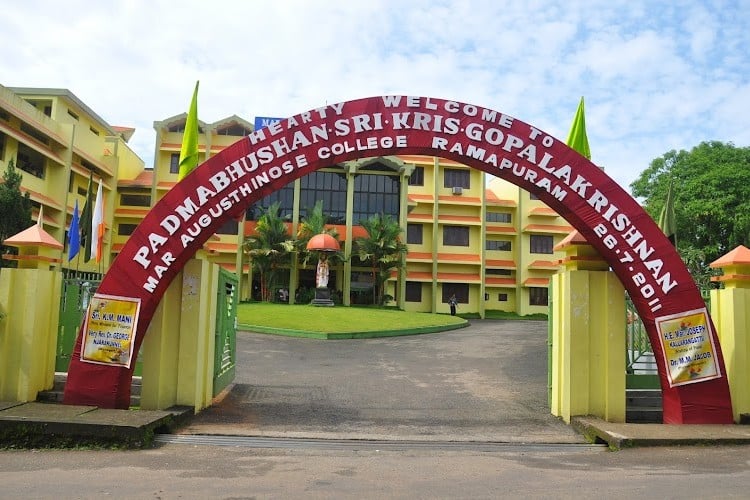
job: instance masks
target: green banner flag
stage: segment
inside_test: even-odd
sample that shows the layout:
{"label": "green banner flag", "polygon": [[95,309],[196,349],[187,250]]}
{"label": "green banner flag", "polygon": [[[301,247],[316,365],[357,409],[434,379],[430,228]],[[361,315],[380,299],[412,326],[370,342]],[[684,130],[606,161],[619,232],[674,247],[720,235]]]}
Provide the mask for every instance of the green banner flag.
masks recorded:
{"label": "green banner flag", "polygon": [[84,250],[84,262],[88,262],[91,258],[91,246],[90,244],[92,236],[91,229],[93,210],[94,201],[93,188],[93,173],[90,173],[86,198],[79,223],[81,231],[81,236],[80,243]]}
{"label": "green banner flag", "polygon": [[583,156],[590,160],[591,158],[591,154],[586,132],[584,108],[584,99],[582,96],[572,124],[566,143],[570,147],[578,152]]}
{"label": "green banner flag", "polygon": [[179,160],[179,169],[178,180],[181,180],[197,167],[199,158],[198,141],[199,143],[199,129],[197,109],[197,98],[199,85],[199,81],[196,83],[185,126]]}
{"label": "green banner flag", "polygon": [[660,213],[658,221],[658,225],[673,245],[676,245],[676,223],[674,209],[674,205],[673,184],[671,180],[670,182],[667,193],[666,201]]}

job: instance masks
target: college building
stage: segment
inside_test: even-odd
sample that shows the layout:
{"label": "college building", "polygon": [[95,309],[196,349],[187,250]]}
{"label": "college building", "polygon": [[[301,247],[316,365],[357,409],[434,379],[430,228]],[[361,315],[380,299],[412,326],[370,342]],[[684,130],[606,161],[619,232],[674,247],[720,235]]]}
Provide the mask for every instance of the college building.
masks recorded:
{"label": "college building", "polygon": [[[531,194],[506,181],[444,158],[408,155],[365,158],[325,167],[294,181],[251,206],[242,220],[228,220],[204,245],[200,255],[241,276],[241,299],[252,299],[257,289],[248,256],[239,250],[241,241],[253,232],[258,216],[275,201],[293,236],[300,222],[319,199],[330,223],[336,226],[345,256],[351,256],[353,240],[365,234],[358,222],[376,213],[390,214],[401,225],[408,248],[405,270],[389,280],[386,292],[394,304],[407,311],[448,313],[451,294],[457,297],[459,312],[484,315],[486,311],[505,311],[524,315],[547,312],[548,284],[563,255],[553,249],[573,229],[565,220]],[[43,229],[66,246],[52,266],[59,266],[68,276],[76,272],[105,272],[151,207],[177,183],[179,156],[187,113],[155,121],[154,166],[146,166],[128,144],[135,129],[110,125],[67,89],[13,88],[0,86],[0,171],[12,160],[22,177],[22,190],[31,196],[35,221],[41,209]],[[66,237],[76,204],[83,209],[90,178],[95,190],[101,180],[104,196],[105,231],[103,257],[99,264],[80,255],[68,262]],[[355,256],[331,267],[329,286],[343,305],[371,302],[372,281],[368,267]],[[201,163],[253,131],[253,124],[235,115],[212,123],[199,122]],[[304,266],[293,260],[277,288],[288,291],[290,303],[314,286],[315,262]]]}

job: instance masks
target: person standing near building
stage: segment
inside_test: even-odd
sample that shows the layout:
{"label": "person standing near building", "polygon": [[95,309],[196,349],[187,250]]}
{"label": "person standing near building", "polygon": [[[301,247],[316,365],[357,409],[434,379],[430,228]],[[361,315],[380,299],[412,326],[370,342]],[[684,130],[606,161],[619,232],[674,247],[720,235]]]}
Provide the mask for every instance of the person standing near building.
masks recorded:
{"label": "person standing near building", "polygon": [[457,304],[457,300],[455,294],[454,294],[449,298],[450,312],[451,316],[455,316],[456,314]]}

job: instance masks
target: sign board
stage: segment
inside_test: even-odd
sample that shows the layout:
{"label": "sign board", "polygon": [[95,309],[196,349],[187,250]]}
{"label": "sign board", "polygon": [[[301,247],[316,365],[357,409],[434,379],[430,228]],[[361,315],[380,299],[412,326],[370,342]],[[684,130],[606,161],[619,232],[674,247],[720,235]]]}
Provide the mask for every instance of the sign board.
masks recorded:
{"label": "sign board", "polygon": [[662,345],[668,379],[671,387],[713,379],[722,376],[716,361],[717,357],[707,310],[703,308],[656,318],[656,325]]}
{"label": "sign board", "polygon": [[133,359],[136,327],[140,310],[140,299],[99,294],[95,294],[89,304],[86,315],[84,327],[83,344],[81,351],[81,361],[98,364],[120,366],[129,368]]}
{"label": "sign board", "polygon": [[283,118],[275,117],[255,117],[254,126],[254,130],[257,131],[268,126],[277,124],[283,120]]}

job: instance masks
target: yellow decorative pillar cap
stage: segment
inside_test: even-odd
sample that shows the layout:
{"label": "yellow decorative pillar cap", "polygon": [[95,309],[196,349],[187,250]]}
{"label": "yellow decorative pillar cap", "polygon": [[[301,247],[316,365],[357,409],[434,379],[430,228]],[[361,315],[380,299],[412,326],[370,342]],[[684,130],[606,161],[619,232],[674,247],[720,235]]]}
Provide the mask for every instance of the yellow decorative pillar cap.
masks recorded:
{"label": "yellow decorative pillar cap", "polygon": [[710,268],[720,268],[724,271],[722,276],[711,277],[711,280],[715,282],[723,282],[726,288],[750,288],[750,249],[741,245],[710,264]]}
{"label": "yellow decorative pillar cap", "polygon": [[554,247],[554,251],[564,251],[566,256],[558,262],[567,270],[580,270],[605,271],[609,269],[609,265],[606,261],[587,241],[579,232],[575,230]]}

